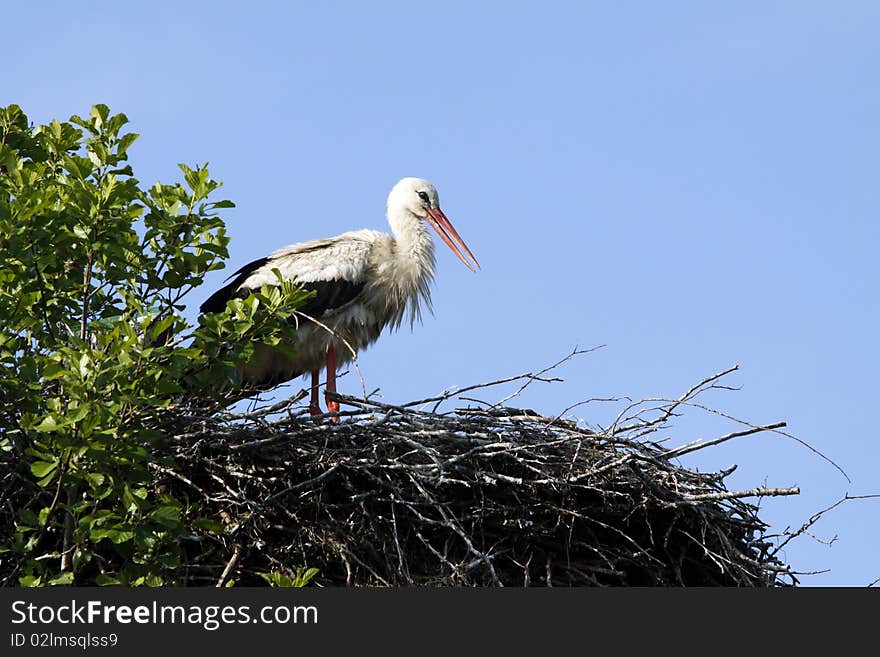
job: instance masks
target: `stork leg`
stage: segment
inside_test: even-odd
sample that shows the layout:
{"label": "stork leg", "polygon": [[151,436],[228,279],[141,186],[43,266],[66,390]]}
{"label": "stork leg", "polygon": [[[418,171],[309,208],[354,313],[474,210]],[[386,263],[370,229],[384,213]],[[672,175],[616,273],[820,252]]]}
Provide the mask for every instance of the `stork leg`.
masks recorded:
{"label": "stork leg", "polygon": [[323,414],[319,404],[319,370],[313,370],[311,373],[311,394],[309,408],[310,413],[313,417]]}
{"label": "stork leg", "polygon": [[327,353],[327,364],[326,368],[327,376],[327,384],[325,394],[325,401],[329,412],[333,414],[330,419],[334,422],[338,422],[339,418],[337,414],[340,409],[340,405],[338,401],[331,399],[327,393],[336,393],[336,366],[337,356],[335,346],[331,343],[328,348]]}

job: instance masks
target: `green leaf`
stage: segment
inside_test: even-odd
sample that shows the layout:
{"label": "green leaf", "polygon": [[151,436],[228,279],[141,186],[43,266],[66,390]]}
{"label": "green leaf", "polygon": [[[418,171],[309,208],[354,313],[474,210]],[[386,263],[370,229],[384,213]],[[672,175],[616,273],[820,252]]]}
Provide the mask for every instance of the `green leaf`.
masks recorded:
{"label": "green leaf", "polygon": [[97,134],[97,132],[90,122],[77,115],[74,115],[69,118],[72,122],[84,128],[92,134]]}
{"label": "green leaf", "polygon": [[127,165],[108,171],[109,174],[133,176],[133,170],[130,165]]}
{"label": "green leaf", "polygon": [[49,381],[71,375],[71,373],[61,362],[49,362],[43,369],[43,378],[45,381]]}
{"label": "green leaf", "polygon": [[65,585],[69,585],[73,583],[74,579],[73,571],[66,571],[48,581],[46,585],[52,586]]}
{"label": "green leaf", "polygon": [[54,416],[49,415],[45,417],[41,423],[35,427],[35,430],[39,432],[50,432],[55,431],[62,425],[59,425]]}
{"label": "green leaf", "polygon": [[80,421],[90,414],[92,409],[90,403],[82,403],[71,411],[70,409],[66,419],[66,423],[72,424]]}
{"label": "green leaf", "polygon": [[109,115],[109,109],[107,105],[103,104],[96,104],[91,108],[90,116],[94,125],[100,130],[106,122]]}
{"label": "green leaf", "polygon": [[177,319],[175,316],[171,315],[160,320],[152,324],[149,328],[151,339],[155,340],[165,332]]}
{"label": "green leaf", "polygon": [[306,569],[302,567],[297,567],[296,576],[292,578],[289,575],[276,571],[268,573],[259,573],[259,575],[273,587],[305,587],[313,577],[319,573],[318,569],[314,568]]}
{"label": "green leaf", "polygon": [[0,164],[10,170],[17,169],[19,160],[15,151],[10,147],[4,144],[0,144]]}
{"label": "green leaf", "polygon": [[176,528],[180,526],[179,515],[179,508],[175,506],[166,505],[157,508],[150,514],[150,518],[158,524],[164,527],[172,529]]}
{"label": "green leaf", "polygon": [[63,164],[67,171],[75,178],[79,180],[84,181],[90,176],[93,170],[92,163],[89,159],[76,156],[67,156],[63,158]]}
{"label": "green leaf", "polygon": [[110,539],[115,544],[121,544],[129,541],[134,538],[135,532],[131,530],[121,530],[111,529],[106,531],[106,537]]}
{"label": "green leaf", "polygon": [[272,572],[268,573],[259,573],[259,575],[273,587],[292,587],[294,580],[287,575],[277,572]]}
{"label": "green leaf", "polygon": [[298,586],[304,586],[308,584],[320,571],[316,568],[310,568],[306,569],[302,568],[297,568],[297,574],[296,579]]}
{"label": "green leaf", "polygon": [[32,463],[30,467],[31,471],[36,477],[41,478],[45,477],[56,470],[58,466],[58,461],[47,462],[45,461],[39,461]]}
{"label": "green leaf", "polygon": [[117,153],[121,155],[125,153],[127,150],[134,142],[140,135],[136,133],[128,133],[119,138],[117,145]]}

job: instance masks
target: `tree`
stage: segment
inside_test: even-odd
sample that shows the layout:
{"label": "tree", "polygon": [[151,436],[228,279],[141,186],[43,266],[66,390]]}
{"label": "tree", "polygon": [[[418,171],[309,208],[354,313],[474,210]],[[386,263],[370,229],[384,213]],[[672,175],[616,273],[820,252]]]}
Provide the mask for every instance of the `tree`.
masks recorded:
{"label": "tree", "polygon": [[255,340],[275,345],[293,333],[282,320],[308,295],[289,284],[265,289],[192,327],[182,315],[184,298],[202,283],[205,273],[223,267],[229,241],[219,212],[235,206],[229,200],[212,200],[221,184],[210,177],[207,166],[180,166],[185,184],[159,184],[143,189],[128,162],[128,151],[139,135],[122,131],[129,120],[99,104],[87,116],[34,127],[16,104],[0,109],[0,448],[5,502],[0,527],[0,581],[25,585],[110,583],[158,585],[177,581],[183,538],[194,540],[219,530],[217,520],[202,518],[184,499],[151,485],[149,469],[166,425],[186,407],[218,408],[236,388],[236,367],[249,358]]}

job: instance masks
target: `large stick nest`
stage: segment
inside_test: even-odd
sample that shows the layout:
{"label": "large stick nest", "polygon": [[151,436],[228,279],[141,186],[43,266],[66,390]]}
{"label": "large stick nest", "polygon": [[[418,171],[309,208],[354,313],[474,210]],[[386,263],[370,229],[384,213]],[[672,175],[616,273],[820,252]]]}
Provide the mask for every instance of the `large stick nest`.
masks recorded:
{"label": "large stick nest", "polygon": [[[779,429],[783,424],[759,426],[742,423],[739,431],[670,449],[650,440],[697,397],[735,367],[699,383],[678,399],[645,401],[628,405],[608,428],[595,428],[502,405],[482,403],[444,412],[442,403],[461,398],[462,391],[398,406],[339,395],[345,410],[339,423],[313,422],[294,398],[242,414],[207,415],[171,438],[154,470],[159,484],[199,504],[201,514],[221,519],[227,529],[222,537],[204,538],[188,547],[187,583],[262,584],[260,573],[315,567],[320,571],[314,582],[323,585],[676,585],[772,586],[797,583],[793,572],[781,561],[751,498],[796,494],[798,489],[758,488],[745,491],[728,491],[724,480],[734,468],[714,473],[697,472],[680,464],[677,457],[739,436]],[[507,380],[541,381],[541,372]]]}

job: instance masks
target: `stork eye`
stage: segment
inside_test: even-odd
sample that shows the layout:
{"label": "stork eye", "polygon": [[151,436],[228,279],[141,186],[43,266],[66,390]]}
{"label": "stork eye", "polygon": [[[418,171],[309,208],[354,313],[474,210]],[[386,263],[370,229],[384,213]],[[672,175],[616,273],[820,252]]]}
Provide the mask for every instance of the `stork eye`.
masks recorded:
{"label": "stork eye", "polygon": [[418,194],[419,198],[425,203],[429,203],[429,197],[427,193],[423,191],[419,191]]}

